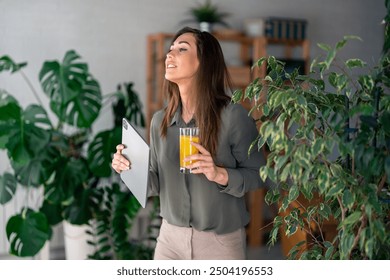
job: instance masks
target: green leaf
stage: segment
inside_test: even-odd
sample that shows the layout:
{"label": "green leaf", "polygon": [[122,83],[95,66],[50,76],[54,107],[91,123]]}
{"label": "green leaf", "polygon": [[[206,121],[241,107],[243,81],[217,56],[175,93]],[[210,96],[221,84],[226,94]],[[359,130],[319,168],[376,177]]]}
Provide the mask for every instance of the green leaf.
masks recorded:
{"label": "green leaf", "polygon": [[6,227],[6,232],[8,240],[10,243],[10,253],[20,257],[34,256],[39,252],[48,240],[50,240],[52,232],[45,215],[40,212],[36,212],[30,209],[26,209],[23,214],[18,214],[11,217],[8,221]]}
{"label": "green leaf", "polygon": [[29,105],[24,112],[24,119],[26,123],[31,123],[38,127],[43,129],[48,130],[52,129],[53,127],[48,117],[48,115],[45,109],[39,105]]}
{"label": "green leaf", "polygon": [[12,136],[15,131],[15,127],[20,119],[21,117],[21,109],[16,99],[10,95],[6,92],[0,89],[0,149],[5,149],[9,140],[12,139]]}
{"label": "green leaf", "polygon": [[0,122],[3,121],[8,122],[12,121],[16,121],[21,118],[20,117],[21,113],[21,109],[17,100],[12,96],[5,91],[0,89]]}
{"label": "green leaf", "polygon": [[374,240],[373,238],[366,240],[365,246],[364,248],[365,252],[370,259],[372,259],[374,252]]}
{"label": "green leaf", "polygon": [[74,194],[74,198],[71,204],[65,208],[64,213],[64,218],[72,224],[80,225],[87,224],[90,219],[91,220],[93,216],[92,212],[93,208],[91,207],[92,203],[92,195],[93,189],[82,189]]}
{"label": "green leaf", "polygon": [[363,75],[358,78],[358,81],[360,85],[363,89],[364,90],[368,92],[372,92],[372,91],[374,87],[375,83],[372,76],[370,75]]}
{"label": "green leaf", "polygon": [[299,105],[304,106],[304,107],[307,106],[307,102],[304,96],[300,95],[299,95],[297,99]]}
{"label": "green leaf", "polygon": [[142,104],[139,98],[137,93],[133,90],[133,83],[125,83],[126,93],[122,92],[123,97],[123,105],[120,99],[116,104],[113,104],[112,108],[115,113],[115,126],[121,126],[123,118],[125,118],[134,125],[141,127],[145,127],[145,123],[144,116],[142,110]]}
{"label": "green leaf", "polygon": [[327,246],[327,249],[325,253],[325,258],[326,260],[330,260],[335,249],[333,246],[329,246],[328,248]]}
{"label": "green leaf", "polygon": [[267,59],[266,57],[263,57],[259,59],[254,65],[254,66],[261,67],[262,65]]}
{"label": "green leaf", "polygon": [[259,172],[260,177],[263,181],[267,181],[266,180],[268,176],[268,167],[264,165],[260,167]]}
{"label": "green leaf", "polygon": [[327,45],[329,44],[321,43],[316,44],[322,49],[328,52],[332,50],[331,46]]}
{"label": "green leaf", "polygon": [[40,207],[40,212],[41,212],[45,215],[47,219],[49,224],[52,226],[59,224],[63,219],[62,215],[63,207],[59,204],[53,204],[49,202],[46,200],[45,199],[41,208]]}
{"label": "green leaf", "polygon": [[313,143],[312,148],[311,150],[314,157],[315,157],[320,154],[324,150],[325,146],[324,141],[322,138],[316,138]]}
{"label": "green leaf", "polygon": [[281,182],[285,182],[290,174],[290,169],[291,163],[287,163],[283,169],[280,175],[280,180]]}
{"label": "green leaf", "polygon": [[331,207],[330,209],[329,205],[322,203],[320,203],[320,206],[318,212],[321,216],[322,217],[326,219],[327,220],[328,220],[332,212]]}
{"label": "green leaf", "polygon": [[4,71],[11,71],[11,73],[13,73],[17,72],[21,69],[25,67],[28,64],[25,62],[19,63],[15,63],[12,58],[7,55],[3,55],[5,56],[0,57],[0,73]]}
{"label": "green leaf", "polygon": [[385,112],[381,115],[380,120],[380,122],[386,135],[389,136],[390,136],[390,112]]}
{"label": "green leaf", "polygon": [[328,52],[325,62],[326,68],[326,69],[330,69],[329,68],[333,61],[336,56],[336,50],[333,50],[333,49]]}
{"label": "green leaf", "polygon": [[292,185],[290,188],[288,196],[288,199],[291,203],[291,201],[295,201],[298,198],[299,194],[299,190],[297,185]]}
{"label": "green leaf", "polygon": [[336,43],[336,50],[339,50],[344,47],[347,42],[347,40],[345,39],[342,40]]}
{"label": "green leaf", "polygon": [[349,209],[351,209],[354,204],[354,199],[353,195],[350,190],[346,189],[343,193],[342,199],[343,205]]}
{"label": "green leaf", "polygon": [[54,167],[56,163],[61,156],[59,149],[55,146],[58,144],[54,141],[51,141],[41,152],[36,155],[24,164],[18,164],[12,163],[15,173],[15,177],[17,178],[18,182],[25,186],[40,186],[46,182],[54,171]]}
{"label": "green leaf", "polygon": [[17,121],[8,127],[8,132],[12,140],[7,143],[6,147],[8,151],[8,155],[14,168],[21,168],[37,155],[39,155],[48,144],[50,139],[50,134],[51,133],[40,127],[47,127],[50,122],[48,120],[44,110],[38,106],[34,105],[28,107],[22,114]]}
{"label": "green leaf", "polygon": [[87,166],[83,159],[67,158],[62,158],[53,164],[55,164],[54,168],[55,172],[54,176],[53,181],[46,185],[45,192],[45,196],[47,200],[54,204],[58,204],[65,203],[71,199],[75,196],[75,191],[81,187],[83,182],[85,182],[89,175]]}
{"label": "green leaf", "polygon": [[345,185],[343,181],[338,180],[335,185],[330,188],[326,195],[326,197],[330,197],[338,195],[344,190]]}
{"label": "green leaf", "polygon": [[16,181],[15,177],[11,174],[7,172],[2,176],[0,176],[0,204],[4,205],[5,204],[12,199],[16,191]]}
{"label": "green leaf", "polygon": [[346,232],[342,234],[342,237],[340,241],[341,243],[340,247],[341,247],[342,252],[341,252],[344,257],[345,258],[346,258],[352,249],[352,247],[354,239],[354,235]]}
{"label": "green leaf", "polygon": [[362,214],[361,211],[356,211],[354,212],[350,215],[346,217],[344,221],[342,221],[342,225],[347,225],[354,224],[360,219]]}
{"label": "green leaf", "polygon": [[350,69],[359,67],[362,68],[362,67],[366,66],[366,63],[360,59],[348,59],[345,63],[346,66]]}
{"label": "green leaf", "polygon": [[232,99],[233,103],[240,103],[242,99],[243,94],[242,89],[237,89],[239,90],[235,90],[232,95]]}
{"label": "green leaf", "polygon": [[43,90],[50,98],[50,105],[53,111],[58,117],[62,121],[78,127],[90,127],[97,117],[100,111],[101,105],[101,93],[99,84],[88,71],[88,67],[86,63],[82,63],[77,61],[80,57],[75,51],[71,50],[66,53],[62,65],[57,61],[49,61],[45,62],[39,74],[39,78]]}
{"label": "green leaf", "polygon": [[91,170],[94,175],[98,177],[108,177],[111,175],[112,171],[110,163],[111,163],[112,155],[116,151],[115,148],[116,144],[121,142],[121,127],[117,127],[112,130],[107,131],[103,131],[97,134],[92,141],[88,148],[88,156],[87,160]]}
{"label": "green leaf", "polygon": [[289,158],[289,156],[287,155],[284,155],[276,157],[274,161],[275,163],[275,168],[274,166],[275,171],[276,171],[280,170],[287,161]]}

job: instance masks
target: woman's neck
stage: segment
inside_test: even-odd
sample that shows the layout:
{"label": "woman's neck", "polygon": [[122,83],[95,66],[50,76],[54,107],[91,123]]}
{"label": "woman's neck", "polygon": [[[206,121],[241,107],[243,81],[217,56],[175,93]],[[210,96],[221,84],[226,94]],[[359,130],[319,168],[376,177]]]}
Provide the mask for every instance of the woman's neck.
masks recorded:
{"label": "woman's neck", "polygon": [[182,98],[182,110],[181,114],[184,121],[187,123],[192,119],[195,112],[195,111],[194,107],[190,105],[190,102],[185,102]]}
{"label": "woman's neck", "polygon": [[183,120],[187,123],[192,119],[195,112],[195,104],[194,106],[193,98],[195,93],[193,92],[192,87],[186,86],[187,87],[179,86],[181,102],[182,106],[182,116]]}

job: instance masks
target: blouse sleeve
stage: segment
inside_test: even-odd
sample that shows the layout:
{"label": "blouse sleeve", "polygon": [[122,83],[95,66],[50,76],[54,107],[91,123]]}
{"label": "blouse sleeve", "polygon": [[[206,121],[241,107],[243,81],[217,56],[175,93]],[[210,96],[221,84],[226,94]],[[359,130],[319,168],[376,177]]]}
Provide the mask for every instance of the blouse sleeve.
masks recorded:
{"label": "blouse sleeve", "polygon": [[250,154],[248,154],[249,148],[251,144],[257,137],[258,133],[254,119],[248,115],[248,112],[240,105],[234,105],[232,111],[229,115],[229,132],[228,132],[231,150],[231,152],[236,161],[236,168],[226,168],[228,175],[228,185],[220,188],[222,188],[221,192],[229,194],[238,197],[244,196],[246,192],[260,187],[264,187],[264,183],[261,179],[259,173],[259,168],[266,163],[263,153],[255,147],[252,150]]}
{"label": "blouse sleeve", "polygon": [[159,129],[156,124],[155,120],[156,116],[155,115],[152,119],[150,127],[150,165],[149,169],[148,188],[148,197],[153,196],[157,196],[159,193],[159,187],[158,170],[158,166],[157,151],[156,146],[158,143],[156,137],[158,137],[159,132],[158,134]]}

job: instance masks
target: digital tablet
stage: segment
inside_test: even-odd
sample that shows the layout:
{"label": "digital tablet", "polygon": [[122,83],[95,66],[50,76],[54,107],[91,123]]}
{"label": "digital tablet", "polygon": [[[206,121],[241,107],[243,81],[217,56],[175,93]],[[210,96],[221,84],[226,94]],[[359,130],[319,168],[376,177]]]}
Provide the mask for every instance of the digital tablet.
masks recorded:
{"label": "digital tablet", "polygon": [[120,176],[122,180],[136,198],[142,207],[145,208],[147,200],[147,191],[149,167],[149,155],[150,151],[149,146],[142,136],[138,132],[130,123],[130,122],[123,117],[122,126],[122,144],[126,147],[122,150],[122,154],[131,162],[131,169],[120,172]]}

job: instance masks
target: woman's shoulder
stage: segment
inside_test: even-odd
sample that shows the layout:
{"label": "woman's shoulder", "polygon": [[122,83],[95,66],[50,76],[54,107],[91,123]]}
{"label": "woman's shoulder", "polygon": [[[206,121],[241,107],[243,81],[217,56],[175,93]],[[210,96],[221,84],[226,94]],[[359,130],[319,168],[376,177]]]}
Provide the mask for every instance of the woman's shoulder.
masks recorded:
{"label": "woman's shoulder", "polygon": [[164,117],[165,109],[161,109],[161,110],[155,112],[153,115],[151,124],[152,126],[157,125],[159,127],[162,122]]}
{"label": "woman's shoulder", "polygon": [[248,111],[240,104],[238,103],[233,103],[231,102],[226,106],[224,110],[224,114],[230,119],[234,119],[238,117],[242,117],[246,118],[249,117],[248,115]]}

